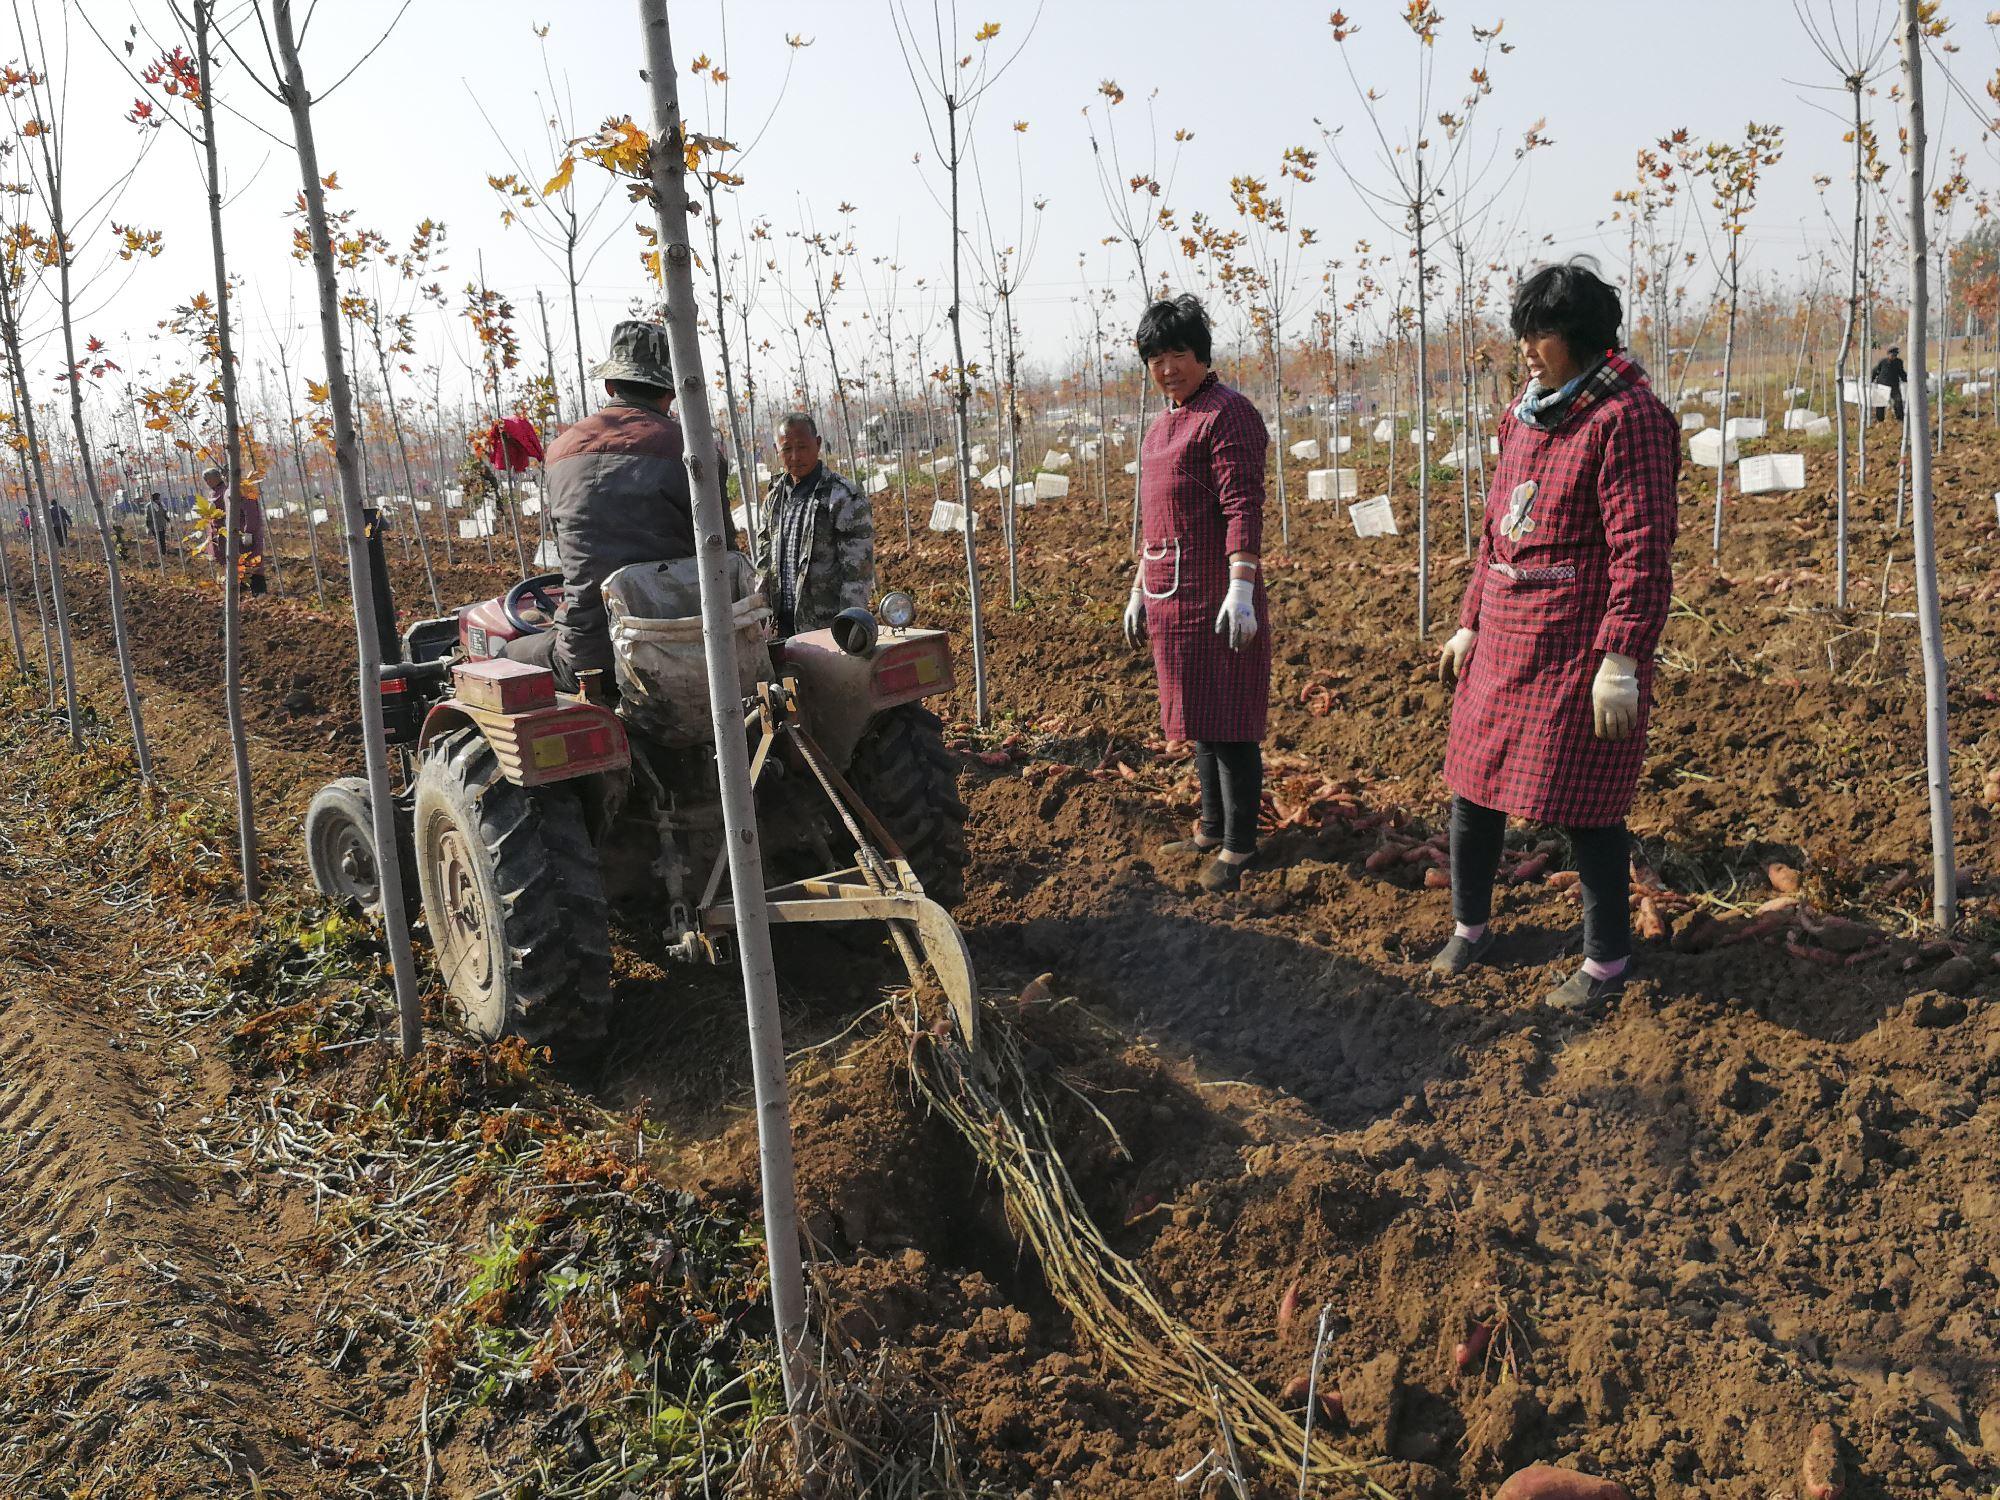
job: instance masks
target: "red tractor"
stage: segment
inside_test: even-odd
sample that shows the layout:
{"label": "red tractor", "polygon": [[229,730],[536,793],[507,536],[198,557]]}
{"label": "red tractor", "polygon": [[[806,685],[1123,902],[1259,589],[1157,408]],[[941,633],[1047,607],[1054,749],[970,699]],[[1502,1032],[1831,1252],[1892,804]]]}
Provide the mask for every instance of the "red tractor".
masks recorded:
{"label": "red tractor", "polygon": [[[734,925],[692,561],[622,568],[604,583],[616,658],[616,701],[588,674],[579,694],[558,693],[551,672],[501,657],[505,642],[549,627],[562,596],[560,574],[527,578],[500,597],[409,626],[380,676],[386,733],[401,772],[396,802],[404,893],[421,908],[445,989],[471,1032],[587,1043],[604,1035],[611,994],[610,920],[658,936],[675,959],[724,962]],[[773,924],[883,922],[916,983],[927,960],[968,1043],[974,1030],[974,978],[963,938],[947,911],[964,897],[965,812],[938,718],[923,703],[955,685],[948,636],[916,627],[908,594],[888,594],[875,614],[851,609],[830,628],[774,640],[747,560],[732,554],[743,712]],[[341,778],[314,797],[304,830],[310,867],[322,894],[358,908],[380,907],[381,889],[365,779]]]}

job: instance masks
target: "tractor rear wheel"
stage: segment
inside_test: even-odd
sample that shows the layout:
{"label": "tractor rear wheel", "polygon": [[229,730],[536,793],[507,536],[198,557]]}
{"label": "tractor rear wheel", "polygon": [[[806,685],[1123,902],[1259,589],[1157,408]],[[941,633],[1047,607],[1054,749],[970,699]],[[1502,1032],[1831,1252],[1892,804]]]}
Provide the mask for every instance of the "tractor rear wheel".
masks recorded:
{"label": "tractor rear wheel", "polygon": [[919,703],[908,703],[885,712],[871,726],[856,748],[848,773],[850,783],[902,851],[929,898],[949,910],[963,902],[968,854],[964,829],[969,810],[956,794],[957,765],[944,744],[942,721]]}
{"label": "tractor rear wheel", "polygon": [[468,1029],[487,1040],[512,1032],[536,1041],[592,1044],[604,1036],[610,1000],[610,949],[607,907],[599,865],[576,791],[561,784],[528,789],[507,781],[483,735],[463,729],[431,745],[415,778],[415,851],[426,918],[442,978]]}

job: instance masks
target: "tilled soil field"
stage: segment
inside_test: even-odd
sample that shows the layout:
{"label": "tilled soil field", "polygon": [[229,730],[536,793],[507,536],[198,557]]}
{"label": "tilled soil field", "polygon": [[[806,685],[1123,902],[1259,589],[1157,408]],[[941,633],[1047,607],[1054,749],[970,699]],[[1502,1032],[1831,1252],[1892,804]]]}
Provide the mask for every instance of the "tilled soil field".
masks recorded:
{"label": "tilled soil field", "polygon": [[[1830,1423],[1851,1496],[1989,1497],[2000,1483],[2000,967],[2000,890],[1991,805],[2000,799],[1999,433],[1955,415],[1937,468],[1963,915],[1950,943],[1932,938],[1919,665],[1907,533],[1895,534],[1893,447],[1871,451],[1870,495],[1855,502],[1851,611],[1834,611],[1830,445],[1813,445],[1806,492],[1730,501],[1720,567],[1708,555],[1709,495],[1688,471],[1676,590],[1634,829],[1639,978],[1603,1016],[1562,1018],[1539,1002],[1576,960],[1577,913],[1549,830],[1514,830],[1494,965],[1443,987],[1423,967],[1450,924],[1438,853],[1447,698],[1415,633],[1415,539],[1356,540],[1336,507],[1295,500],[1289,546],[1270,515],[1266,549],[1276,640],[1265,855],[1234,897],[1200,895],[1195,867],[1157,852],[1191,816],[1194,780],[1183,749],[1160,742],[1148,661],[1122,644],[1129,481],[1110,486],[1107,527],[1090,471],[1072,471],[1072,497],[1024,511],[1014,599],[995,524],[981,530],[993,723],[973,726],[959,540],[903,530],[897,492],[878,497],[882,571],[960,638],[955,717],[974,863],[962,924],[1000,1009],[1047,1094],[1071,1179],[1110,1248],[1134,1264],[1168,1314],[1295,1415],[1323,1319],[1320,1425],[1396,1496],[1477,1496],[1537,1458],[1607,1474],[1640,1495],[1805,1496],[1800,1464],[1818,1424]],[[785,974],[794,1077],[803,1206],[839,1355],[895,1371],[896,1390],[947,1413],[968,1489],[1015,1495],[1156,1496],[1227,1447],[1213,1412],[1139,1380],[1068,1307],[1002,1212],[995,1183],[912,1081],[906,1035],[868,1007],[876,971],[828,977],[824,963]],[[665,1127],[658,1168],[725,1211],[755,1212],[755,1154],[731,976],[660,968],[637,942],[620,957],[621,1044],[579,1087],[612,1111],[645,1110]],[[351,623],[291,598],[246,606],[246,676],[271,880],[301,900],[295,826],[318,779],[355,770]],[[149,714],[171,775],[202,793],[224,790],[215,594],[134,568],[129,582]],[[54,1024],[33,1028],[50,1108],[118,1086]],[[1456,483],[1434,500],[1433,626],[1449,631],[1465,576]],[[99,582],[84,564],[74,586],[95,708],[119,719]],[[398,1358],[389,1338],[375,1368],[348,1363],[294,1399],[345,1403]],[[134,976],[103,959],[100,1023],[138,1028]],[[461,567],[439,581],[457,599],[498,591],[505,575]],[[1248,1458],[1250,1493],[1296,1493],[1297,1478]],[[189,1233],[253,1235],[208,1213]],[[429,603],[397,558],[398,598]],[[78,1004],[44,983],[36,1006]]]}

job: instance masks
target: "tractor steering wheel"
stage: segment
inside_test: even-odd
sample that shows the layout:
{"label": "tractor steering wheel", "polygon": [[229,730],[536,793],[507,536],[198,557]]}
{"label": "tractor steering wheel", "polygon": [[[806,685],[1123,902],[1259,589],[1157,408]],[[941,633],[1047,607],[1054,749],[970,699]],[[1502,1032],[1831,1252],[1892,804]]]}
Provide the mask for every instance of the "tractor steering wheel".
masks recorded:
{"label": "tractor steering wheel", "polygon": [[559,606],[549,592],[550,587],[562,583],[563,575],[559,572],[550,572],[525,578],[511,587],[501,601],[503,613],[508,623],[523,635],[540,634],[551,627],[547,624],[536,624],[524,618],[521,607],[524,599],[529,600],[552,620]]}

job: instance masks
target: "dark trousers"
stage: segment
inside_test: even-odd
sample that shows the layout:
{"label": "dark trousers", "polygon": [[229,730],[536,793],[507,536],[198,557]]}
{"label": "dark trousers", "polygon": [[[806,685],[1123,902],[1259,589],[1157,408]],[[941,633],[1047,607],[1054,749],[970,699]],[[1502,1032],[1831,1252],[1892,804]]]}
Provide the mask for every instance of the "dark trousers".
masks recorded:
{"label": "dark trousers", "polygon": [[1196,742],[1194,760],[1200,786],[1200,834],[1206,840],[1220,839],[1226,851],[1245,855],[1255,851],[1262,786],[1261,745],[1256,742]]}
{"label": "dark trousers", "polygon": [[[1585,957],[1609,963],[1629,956],[1631,951],[1629,897],[1630,876],[1629,837],[1623,822],[1611,826],[1563,829],[1571,846],[1582,889]],[[1471,927],[1490,920],[1493,885],[1503,851],[1506,817],[1504,813],[1455,796],[1449,833],[1454,921]]]}
{"label": "dark trousers", "polygon": [[575,693],[578,681],[556,653],[557,636],[554,630],[548,629],[532,635],[519,636],[504,644],[501,654],[507,659],[552,669],[558,690]]}

